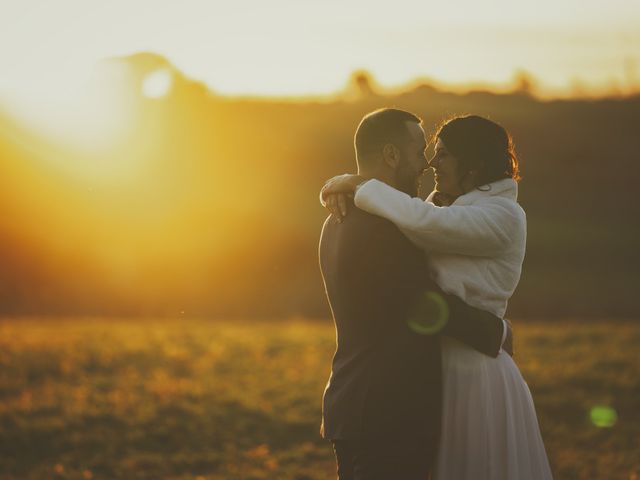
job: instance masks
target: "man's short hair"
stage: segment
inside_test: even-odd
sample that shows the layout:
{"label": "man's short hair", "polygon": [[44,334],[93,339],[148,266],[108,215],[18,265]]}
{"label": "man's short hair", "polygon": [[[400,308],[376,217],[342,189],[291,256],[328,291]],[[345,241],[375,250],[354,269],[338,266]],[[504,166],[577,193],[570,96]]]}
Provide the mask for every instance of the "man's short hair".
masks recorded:
{"label": "man's short hair", "polygon": [[372,112],[364,116],[357,129],[354,138],[354,143],[358,159],[361,160],[363,156],[380,151],[386,144],[390,143],[399,147],[407,140],[409,133],[406,122],[414,122],[421,125],[422,120],[417,116],[407,111],[393,108],[384,108]]}

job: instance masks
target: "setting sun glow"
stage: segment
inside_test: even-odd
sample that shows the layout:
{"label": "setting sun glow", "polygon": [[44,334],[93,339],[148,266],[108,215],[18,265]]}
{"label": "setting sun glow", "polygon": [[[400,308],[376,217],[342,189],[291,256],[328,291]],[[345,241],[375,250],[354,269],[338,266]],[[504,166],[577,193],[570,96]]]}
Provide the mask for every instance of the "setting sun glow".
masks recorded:
{"label": "setting sun glow", "polygon": [[[5,272],[0,278],[0,297],[6,310],[124,312],[276,312],[320,311],[327,306],[318,294],[317,235],[325,213],[316,200],[323,179],[353,169],[353,130],[365,112],[390,104],[420,113],[429,129],[447,115],[470,111],[490,115],[515,129],[518,147],[523,149],[525,176],[552,189],[548,171],[568,170],[594,182],[572,185],[578,207],[607,184],[618,196],[632,175],[618,175],[637,151],[635,126],[635,94],[640,91],[640,2],[575,0],[521,3],[504,0],[446,2],[403,0],[387,3],[361,0],[312,2],[296,0],[170,1],[25,0],[4,2],[0,8],[0,165],[4,180],[0,195],[0,260]],[[544,197],[534,197],[532,219],[545,222],[537,235],[565,228],[564,239],[587,228],[549,219]],[[624,252],[624,234],[603,228],[613,238],[600,251]],[[607,181],[597,160],[616,155],[619,167]],[[614,279],[622,286],[633,284],[634,272],[618,273]],[[532,258],[548,244],[532,239]],[[579,254],[568,240],[562,258]],[[560,296],[573,294],[568,280]],[[576,274],[575,282],[596,278]],[[572,214],[579,219],[584,209],[576,207]],[[615,144],[614,153],[597,150]],[[540,266],[537,279],[549,273]]]}
{"label": "setting sun glow", "polygon": [[[640,102],[640,0],[74,0],[0,0],[0,479],[335,479],[335,451],[319,435],[322,400],[331,364],[352,356],[373,413],[403,397],[416,412],[439,414],[438,404],[421,397],[441,380],[428,374],[419,381],[421,364],[437,359],[440,333],[464,339],[443,341],[444,384],[456,389],[476,361],[486,385],[476,384],[469,393],[494,391],[495,409],[462,391],[447,414],[459,412],[442,445],[469,447],[454,436],[493,440],[477,456],[492,460],[478,469],[453,450],[451,465],[460,463],[468,476],[482,471],[522,478],[520,470],[542,479],[545,450],[555,479],[640,479],[640,303],[640,228],[638,203]],[[402,436],[422,441],[401,457],[410,467],[422,465],[439,432],[404,428],[432,424],[420,413],[413,423],[405,410],[361,429],[377,438]],[[320,191],[330,178],[357,172],[390,184],[360,203],[348,193],[344,223],[320,203]],[[380,142],[354,141],[364,117],[386,107],[413,113],[369,124]],[[513,330],[495,358],[499,338],[492,334],[507,303]],[[523,432],[483,425],[484,417],[507,420]],[[506,136],[496,125],[464,117],[473,114],[505,127]],[[511,178],[516,162],[522,178],[516,187]],[[351,378],[334,368],[334,378]]]}

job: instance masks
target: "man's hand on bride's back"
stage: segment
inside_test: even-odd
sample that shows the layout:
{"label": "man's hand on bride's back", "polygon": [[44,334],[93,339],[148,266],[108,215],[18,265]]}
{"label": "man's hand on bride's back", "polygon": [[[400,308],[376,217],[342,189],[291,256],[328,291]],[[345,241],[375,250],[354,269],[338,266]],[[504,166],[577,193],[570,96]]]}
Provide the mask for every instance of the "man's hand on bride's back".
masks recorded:
{"label": "man's hand on bride's back", "polygon": [[344,174],[333,177],[326,182],[322,188],[320,194],[320,198],[321,204],[327,208],[331,214],[335,216],[340,223],[348,211],[348,201],[349,197],[353,197],[354,192],[356,188],[361,182],[365,180],[363,176],[351,174]]}

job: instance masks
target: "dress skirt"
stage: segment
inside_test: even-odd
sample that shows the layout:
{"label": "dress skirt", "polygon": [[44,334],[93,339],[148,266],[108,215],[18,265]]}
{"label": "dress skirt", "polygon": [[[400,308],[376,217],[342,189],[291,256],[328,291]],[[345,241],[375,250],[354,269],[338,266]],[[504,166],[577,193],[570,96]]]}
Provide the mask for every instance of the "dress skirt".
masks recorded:
{"label": "dress skirt", "polygon": [[501,350],[497,358],[491,358],[476,351],[454,339],[442,337],[443,382],[443,400],[441,440],[433,476],[433,480],[542,480],[553,479],[542,439],[533,401],[528,387],[511,356]]}

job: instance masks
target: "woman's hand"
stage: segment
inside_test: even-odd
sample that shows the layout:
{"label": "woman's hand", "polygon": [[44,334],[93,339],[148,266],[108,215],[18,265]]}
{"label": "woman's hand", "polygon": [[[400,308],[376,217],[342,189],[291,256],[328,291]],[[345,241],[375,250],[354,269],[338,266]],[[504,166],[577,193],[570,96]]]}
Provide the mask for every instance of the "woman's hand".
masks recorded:
{"label": "woman's hand", "polygon": [[353,194],[336,193],[334,194],[330,194],[327,196],[325,206],[329,211],[337,220],[340,224],[347,213],[348,198],[353,196]]}
{"label": "woman's hand", "polygon": [[355,190],[358,185],[366,179],[360,175],[348,174],[343,174],[329,179],[322,188],[320,194],[322,204],[336,217],[340,223],[343,217],[347,215],[347,199],[353,196]]}

